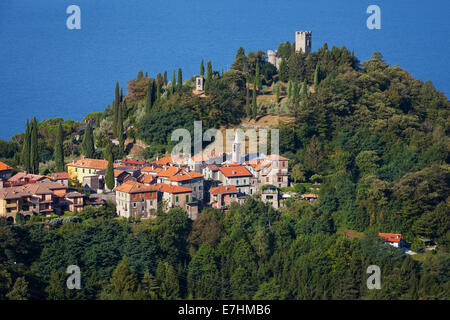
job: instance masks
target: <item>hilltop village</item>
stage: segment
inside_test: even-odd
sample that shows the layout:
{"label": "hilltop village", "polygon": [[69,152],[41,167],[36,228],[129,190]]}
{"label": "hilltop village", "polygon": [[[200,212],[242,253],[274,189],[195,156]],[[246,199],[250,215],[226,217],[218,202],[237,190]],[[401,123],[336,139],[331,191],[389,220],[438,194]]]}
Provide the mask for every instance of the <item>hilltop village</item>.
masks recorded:
{"label": "hilltop village", "polygon": [[[118,217],[150,218],[154,216],[159,205],[166,209],[179,207],[186,211],[190,219],[195,219],[203,207],[208,206],[225,210],[233,202],[243,203],[247,197],[254,196],[278,209],[282,203],[283,194],[279,190],[289,186],[288,159],[281,156],[257,154],[250,161],[248,156],[240,156],[241,144],[236,133],[232,154],[216,155],[213,160],[193,156],[183,164],[174,164],[170,155],[151,162],[136,160],[116,160],[113,165],[114,169],[114,189],[108,189],[105,178],[108,167],[108,160],[84,158],[67,164],[67,172],[60,172],[45,176],[23,172],[10,176],[11,167],[1,163],[0,172],[2,179],[0,193],[0,215],[12,221],[16,220],[18,215],[22,215],[25,220],[36,214],[61,214],[67,211],[81,211],[84,205],[102,205],[106,199],[114,200]],[[89,196],[85,202],[83,194],[71,189],[77,185],[81,185]],[[306,195],[306,199],[314,200],[318,195]],[[232,161],[227,161],[227,155]],[[223,161],[218,163],[218,158]]]}

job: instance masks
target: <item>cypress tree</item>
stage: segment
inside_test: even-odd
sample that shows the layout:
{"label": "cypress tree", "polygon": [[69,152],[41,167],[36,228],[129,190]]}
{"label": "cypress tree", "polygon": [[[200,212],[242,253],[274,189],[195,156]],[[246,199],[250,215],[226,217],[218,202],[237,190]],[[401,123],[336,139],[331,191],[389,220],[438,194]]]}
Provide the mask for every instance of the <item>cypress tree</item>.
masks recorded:
{"label": "cypress tree", "polygon": [[167,86],[167,71],[164,72],[163,81],[164,85]]}
{"label": "cypress tree", "polygon": [[246,86],[246,99],[245,112],[248,117],[251,117],[251,113],[250,98],[250,94],[248,84]]}
{"label": "cypress tree", "polygon": [[54,156],[56,167],[56,171],[59,172],[63,172],[64,170],[64,147],[63,149],[64,134],[63,130],[62,123],[60,123],[58,129],[55,145],[54,150]]}
{"label": "cypress tree", "polygon": [[116,137],[117,135],[117,129],[116,131],[119,114],[120,95],[119,90],[119,84],[117,81],[115,91],[115,97],[113,109],[113,133]]}
{"label": "cypress tree", "polygon": [[158,83],[156,86],[156,101],[159,101],[161,98],[161,84]]}
{"label": "cypress tree", "polygon": [[259,62],[256,63],[255,80],[255,84],[257,85],[258,89],[261,89],[261,85],[260,72],[260,66]]}
{"label": "cypress tree", "polygon": [[304,81],[301,88],[300,93],[300,97],[303,102],[308,96],[308,92],[309,92],[306,81],[305,79]]}
{"label": "cypress tree", "polygon": [[276,102],[278,105],[279,101],[280,89],[280,86],[278,85],[276,85]]}
{"label": "cypress tree", "polygon": [[288,99],[291,100],[292,96],[292,92],[293,88],[292,86],[292,82],[293,81],[289,80],[288,87]]}
{"label": "cypress tree", "polygon": [[38,127],[36,118],[34,117],[31,122],[30,142],[30,161],[31,169],[32,173],[36,174],[39,173],[39,164],[38,143]]}
{"label": "cypress tree", "polygon": [[29,171],[31,166],[30,165],[30,125],[28,120],[27,119],[26,127],[22,149],[22,153],[21,157],[23,168],[24,170],[28,172]]}
{"label": "cypress tree", "polygon": [[173,71],[173,75],[171,87],[171,93],[173,94],[175,91],[175,86],[176,82],[175,71]]}
{"label": "cypress tree", "polygon": [[123,121],[122,113],[119,118],[118,129],[117,127],[118,132],[119,142],[119,157],[123,157],[124,153],[124,135],[123,130],[124,132]]}
{"label": "cypress tree", "polygon": [[106,147],[106,158],[108,161],[108,166],[105,175],[105,181],[107,188],[111,190],[113,189],[115,185],[114,174],[114,169],[113,165],[114,161],[112,149],[111,142],[109,142]]}
{"label": "cypress tree", "polygon": [[89,121],[85,127],[85,131],[83,136],[82,145],[82,151],[86,158],[93,158],[95,153],[95,150],[93,136],[92,127]]}
{"label": "cypress tree", "polygon": [[205,86],[205,94],[208,94],[209,92],[210,85],[212,78],[212,65],[211,61],[208,61],[207,66],[207,72]]}
{"label": "cypress tree", "polygon": [[182,69],[180,68],[179,67],[178,72],[177,87],[177,91],[181,93],[182,89]]}
{"label": "cypress tree", "polygon": [[256,81],[255,79],[254,84],[252,100],[252,116],[256,121],[257,113],[257,103],[256,94],[257,86]]}
{"label": "cypress tree", "polygon": [[320,78],[320,69],[319,62],[316,66],[316,67],[314,75],[314,90],[317,91],[317,88],[320,81],[319,76]]}
{"label": "cypress tree", "polygon": [[153,82],[150,78],[148,81],[146,97],[146,105],[145,109],[146,113],[149,113],[151,110],[153,103]]}
{"label": "cypress tree", "polygon": [[205,70],[204,65],[204,61],[202,58],[200,66],[200,76],[202,76],[203,78]]}

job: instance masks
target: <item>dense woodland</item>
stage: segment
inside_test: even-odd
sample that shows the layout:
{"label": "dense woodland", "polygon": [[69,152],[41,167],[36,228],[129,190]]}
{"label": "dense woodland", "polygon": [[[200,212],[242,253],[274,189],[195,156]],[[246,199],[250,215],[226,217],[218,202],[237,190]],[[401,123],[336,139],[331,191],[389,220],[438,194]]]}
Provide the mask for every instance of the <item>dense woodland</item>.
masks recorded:
{"label": "dense woodland", "polygon": [[[115,218],[113,205],[98,209],[87,207],[80,216],[52,221],[47,225],[30,223],[11,226],[1,222],[0,241],[0,298],[5,299],[31,298],[36,299],[425,299],[450,299],[450,201],[449,130],[450,102],[431,83],[414,79],[406,70],[387,64],[380,53],[374,53],[371,59],[362,63],[346,47],[329,49],[326,45],[307,56],[295,52],[293,44],[286,42],[279,45],[278,54],[283,58],[279,71],[267,61],[263,51],[245,53],[240,47],[231,69],[225,72],[212,70],[212,62],[201,62],[199,74],[206,76],[205,96],[192,93],[195,77],[184,81],[181,68],[173,72],[171,82],[166,71],[153,78],[141,71],[126,85],[127,96],[117,83],[113,102],[103,112],[90,114],[85,118],[87,125],[68,120],[54,119],[39,122],[31,120],[25,133],[14,136],[11,141],[0,141],[0,160],[21,169],[44,173],[55,171],[61,163],[82,154],[100,158],[114,159],[126,155],[125,140],[142,140],[148,145],[142,157],[149,160],[170,151],[173,145],[169,134],[174,128],[184,127],[192,131],[194,120],[202,120],[204,129],[239,125],[242,120],[256,119],[271,112],[290,115],[295,120],[279,124],[281,153],[289,159],[291,182],[299,184],[320,181],[320,200],[313,204],[294,198],[277,211],[252,198],[242,206],[234,204],[226,214],[212,209],[204,209],[196,221],[190,221],[182,210],[174,209],[148,221],[122,220]],[[397,249],[382,244],[376,232],[400,232],[416,252],[423,247],[420,238],[429,238],[438,244],[438,249],[410,257]],[[65,289],[65,268],[72,263],[82,269],[82,290]],[[382,290],[368,290],[366,268],[373,264],[380,266],[382,273]],[[261,97],[269,94],[275,98],[273,103],[262,102]],[[351,237],[343,230],[350,230],[358,236]],[[119,146],[111,145],[111,139],[118,139]],[[77,139],[77,133],[83,128],[83,135]]]}

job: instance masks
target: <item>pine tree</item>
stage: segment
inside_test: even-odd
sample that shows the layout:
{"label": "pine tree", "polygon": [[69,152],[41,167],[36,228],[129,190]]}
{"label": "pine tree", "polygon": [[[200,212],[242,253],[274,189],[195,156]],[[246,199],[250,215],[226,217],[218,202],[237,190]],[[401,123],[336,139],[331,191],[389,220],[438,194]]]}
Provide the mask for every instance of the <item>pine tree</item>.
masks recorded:
{"label": "pine tree", "polygon": [[114,161],[111,143],[109,142],[106,147],[106,158],[108,161],[108,166],[105,175],[105,182],[108,189],[111,190],[115,187],[114,172],[114,167],[113,165]]}
{"label": "pine tree", "polygon": [[82,141],[82,149],[83,153],[86,158],[93,158],[95,153],[95,150],[93,136],[92,127],[90,123],[91,122],[88,122],[85,128],[85,130]]}
{"label": "pine tree", "polygon": [[130,266],[127,258],[124,258],[117,266],[114,270],[110,279],[110,284],[106,286],[104,290],[101,292],[100,297],[101,299],[114,300],[126,300],[133,299],[139,290],[139,285],[137,277],[134,271]]}
{"label": "pine tree", "polygon": [[31,172],[35,174],[39,174],[39,163],[38,142],[38,126],[36,118],[34,117],[31,122],[30,143],[30,158]]}
{"label": "pine tree", "polygon": [[58,129],[55,145],[54,150],[54,158],[57,172],[63,172],[64,170],[64,147],[63,149],[64,134],[63,130],[62,123],[60,123]]}
{"label": "pine tree", "polygon": [[29,288],[28,287],[28,283],[25,279],[24,277],[18,277],[15,282],[11,291],[6,294],[6,297],[11,300],[28,300],[30,296]]}
{"label": "pine tree", "polygon": [[245,51],[243,47],[240,47],[237,51],[235,58],[235,60],[231,67],[231,69],[237,70],[241,71],[245,73],[246,70],[247,58],[245,54]]}
{"label": "pine tree", "polygon": [[200,66],[200,76],[202,76],[203,78],[205,70],[204,65],[204,61],[202,58]]}
{"label": "pine tree", "polygon": [[178,72],[177,87],[177,91],[181,93],[182,91],[182,69],[180,68],[179,67]]}
{"label": "pine tree", "polygon": [[29,172],[31,167],[30,162],[30,125],[28,120],[27,119],[26,127],[22,149],[21,159],[22,161],[23,169],[28,172]]}

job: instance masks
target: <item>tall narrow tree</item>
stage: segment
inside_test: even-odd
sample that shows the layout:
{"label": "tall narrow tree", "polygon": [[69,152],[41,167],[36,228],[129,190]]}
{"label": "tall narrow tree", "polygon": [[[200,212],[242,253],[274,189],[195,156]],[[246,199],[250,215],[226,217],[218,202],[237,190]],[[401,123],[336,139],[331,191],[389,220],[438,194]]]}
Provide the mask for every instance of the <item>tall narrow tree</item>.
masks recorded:
{"label": "tall narrow tree", "polygon": [[113,108],[113,132],[114,136],[117,136],[117,124],[119,116],[120,95],[119,87],[119,84],[117,81],[115,91],[115,98]]}
{"label": "tall narrow tree", "polygon": [[210,86],[212,79],[212,75],[213,71],[212,69],[212,65],[211,61],[208,61],[207,66],[207,71],[206,69],[207,75],[206,73],[205,90],[205,94],[208,94],[209,92]]}
{"label": "tall narrow tree", "polygon": [[28,170],[29,172],[31,167],[30,162],[30,125],[28,120],[27,120],[25,133],[24,134],[24,138],[22,148],[21,160],[22,160],[23,169],[28,172]]}
{"label": "tall narrow tree", "polygon": [[314,89],[316,92],[320,81],[320,67],[319,63],[317,63],[314,75]]}
{"label": "tall narrow tree", "polygon": [[149,113],[151,111],[153,104],[153,91],[154,81],[151,79],[148,80],[148,81],[146,97],[146,110],[145,108],[146,113]]}
{"label": "tall narrow tree", "polygon": [[64,147],[63,149],[64,134],[63,130],[62,123],[60,123],[58,129],[55,145],[54,150],[54,156],[56,168],[57,173],[58,172],[63,172],[64,170]]}
{"label": "tall narrow tree", "polygon": [[31,172],[35,174],[39,174],[39,163],[38,142],[38,126],[36,118],[34,117],[31,122],[30,141],[30,158]]}
{"label": "tall narrow tree", "polygon": [[257,98],[256,100],[257,94],[256,95],[257,87],[257,82],[255,79],[253,87],[252,106],[252,116],[256,121],[257,113]]}
{"label": "tall narrow tree", "polygon": [[105,175],[105,182],[108,189],[111,190],[113,189],[115,185],[114,174],[114,169],[113,165],[114,161],[111,143],[109,140],[106,149],[105,155],[108,162],[108,166]]}
{"label": "tall narrow tree", "polygon": [[163,80],[164,86],[167,86],[167,71],[164,72]]}
{"label": "tall narrow tree", "polygon": [[251,117],[251,109],[250,98],[250,94],[248,84],[246,86],[246,99],[245,112],[248,117]]}
{"label": "tall narrow tree", "polygon": [[174,93],[176,89],[175,90],[176,80],[175,71],[173,71],[173,74],[171,86],[171,91],[172,95]]}
{"label": "tall narrow tree", "polygon": [[85,130],[82,141],[82,149],[83,153],[86,158],[93,158],[95,154],[95,150],[94,143],[92,127],[90,123],[91,122],[88,122],[85,128]]}
{"label": "tall narrow tree", "polygon": [[202,76],[203,78],[205,70],[204,65],[204,61],[202,58],[200,66],[200,76]]}
{"label": "tall narrow tree", "polygon": [[178,72],[177,87],[177,91],[181,93],[182,89],[182,69],[180,68],[179,67]]}

